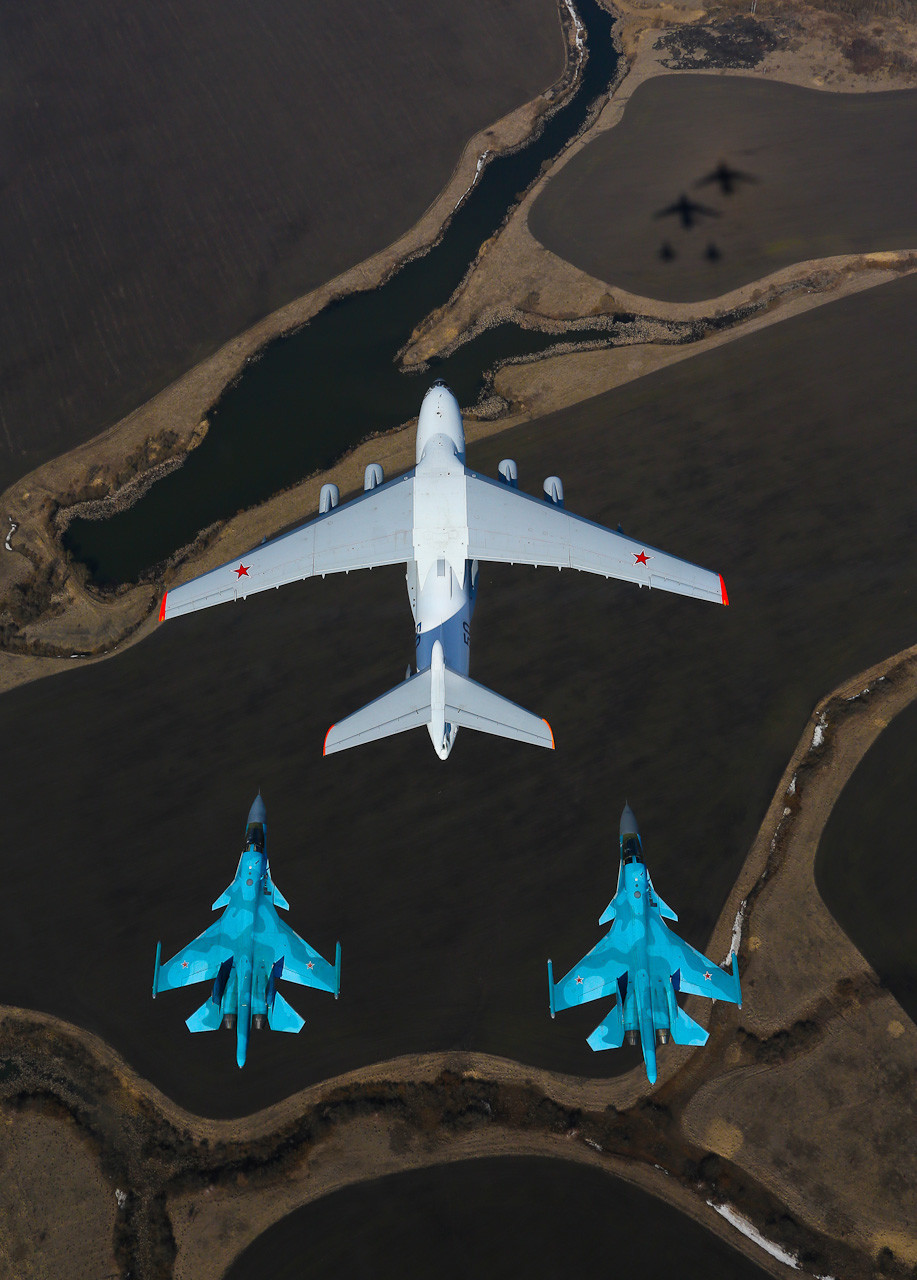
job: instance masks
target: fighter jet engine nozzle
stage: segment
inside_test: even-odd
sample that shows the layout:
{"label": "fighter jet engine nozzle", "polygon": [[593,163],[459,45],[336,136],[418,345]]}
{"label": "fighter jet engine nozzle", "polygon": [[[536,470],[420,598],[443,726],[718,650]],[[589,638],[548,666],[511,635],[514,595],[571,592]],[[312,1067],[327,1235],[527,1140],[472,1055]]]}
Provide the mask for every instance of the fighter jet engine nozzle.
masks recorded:
{"label": "fighter jet engine nozzle", "polygon": [[545,479],[543,489],[543,495],[546,501],[560,507],[564,507],[564,497],[563,484],[560,478],[556,476],[550,476]]}
{"label": "fighter jet engine nozzle", "polygon": [[518,470],[516,462],[511,459],[503,459],[498,466],[498,476],[501,481],[513,488],[518,488]]}
{"label": "fighter jet engine nozzle", "polygon": [[384,472],[382,466],[378,463],[371,463],[365,468],[364,477],[364,491],[368,492],[383,484],[384,480]]}
{"label": "fighter jet engine nozzle", "polygon": [[340,501],[340,492],[338,486],[332,483],[323,484],[320,492],[319,509],[320,514],[326,514],[338,506]]}
{"label": "fighter jet engine nozzle", "polygon": [[225,1029],[232,1030],[235,1028],[237,1016],[235,1013],[228,1013],[224,1015],[222,1024]]}
{"label": "fighter jet engine nozzle", "polygon": [[668,1028],[657,1028],[655,1033],[656,1043],[659,1046],[663,1046],[668,1043],[670,1036]]}
{"label": "fighter jet engine nozzle", "polygon": [[266,1020],[266,1015],[259,1013],[253,1015],[252,1022],[255,1029],[260,1031],[264,1028]]}

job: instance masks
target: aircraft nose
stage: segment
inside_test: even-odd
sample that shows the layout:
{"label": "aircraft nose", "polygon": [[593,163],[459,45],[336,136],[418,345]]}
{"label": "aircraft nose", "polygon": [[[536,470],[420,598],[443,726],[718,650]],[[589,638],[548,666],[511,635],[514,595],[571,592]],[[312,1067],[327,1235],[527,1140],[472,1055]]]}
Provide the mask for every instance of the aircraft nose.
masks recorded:
{"label": "aircraft nose", "polygon": [[248,816],[247,825],[256,824],[264,824],[266,821],[266,808],[260,792],[260,790],[251,806]]}
{"label": "aircraft nose", "polygon": [[625,835],[635,834],[639,834],[639,830],[636,818],[630,806],[626,803],[621,816],[619,830],[619,834],[622,839]]}

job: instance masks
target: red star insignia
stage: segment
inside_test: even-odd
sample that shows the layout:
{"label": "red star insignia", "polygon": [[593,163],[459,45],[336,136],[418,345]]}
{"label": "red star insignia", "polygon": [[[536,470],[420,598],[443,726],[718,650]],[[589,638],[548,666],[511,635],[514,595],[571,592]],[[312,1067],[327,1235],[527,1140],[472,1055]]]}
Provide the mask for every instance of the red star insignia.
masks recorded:
{"label": "red star insignia", "polygon": [[310,970],[314,968],[314,963],[310,961],[307,964],[306,968]]}
{"label": "red star insignia", "polygon": [[188,968],[188,962],[182,962],[182,966],[180,966],[184,969]]}
{"label": "red star insignia", "polygon": [[633,553],[635,557],[635,564],[638,563],[645,565],[647,565],[648,557],[644,550],[640,553]]}
{"label": "red star insignia", "polygon": [[248,568],[251,566],[246,566],[240,562],[240,566],[233,571],[237,573],[237,578],[241,578],[243,576],[248,576]]}
{"label": "red star insignia", "polygon": [[708,981],[712,979],[712,973],[708,971],[704,973],[704,978]]}
{"label": "red star insignia", "polygon": [[583,982],[583,980],[581,976],[577,976],[576,979],[576,983],[581,985]]}

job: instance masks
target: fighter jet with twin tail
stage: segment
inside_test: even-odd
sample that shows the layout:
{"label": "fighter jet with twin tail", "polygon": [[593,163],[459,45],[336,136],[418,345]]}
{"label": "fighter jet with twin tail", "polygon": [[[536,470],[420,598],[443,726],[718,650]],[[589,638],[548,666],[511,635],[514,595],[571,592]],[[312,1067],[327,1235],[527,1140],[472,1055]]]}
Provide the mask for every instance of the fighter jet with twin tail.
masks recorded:
{"label": "fighter jet with twin tail", "polygon": [[626,804],[620,822],[620,863],[616,894],[598,921],[612,926],[596,947],[555,985],[552,964],[548,959],[549,1006],[552,1019],[558,1011],[605,997],[616,999],[611,1011],[586,1040],[594,1051],[621,1047],[624,1040],[633,1045],[639,1033],[648,1079],[654,1084],[657,1077],[656,1047],[671,1038],[677,1044],[703,1046],[709,1034],[678,1005],[678,993],[699,995],[742,1005],[737,959],[731,954],[732,973],[728,973],[670,931],[663,920],[678,920],[675,912],[657,895],[644,861],[642,844],[634,813]]}
{"label": "fighter jet with twin tail", "polygon": [[218,920],[165,964],[161,963],[161,943],[157,943],[152,993],[154,998],[161,992],[201,982],[214,981],[211,995],[185,1022],[191,1032],[215,1031],[221,1024],[236,1031],[237,1062],[240,1069],[245,1063],[251,1025],[260,1030],[266,1022],[272,1030],[299,1033],[305,1022],[276,989],[280,979],[333,993],[336,1000],[340,994],[341,948],[338,942],[333,966],[278,917],[276,907],[287,911],[290,905],[272,881],[266,850],[266,808],[259,792],[249,811],[243,852],[233,882],[213,904],[212,910],[225,909]]}
{"label": "fighter jet with twin tail", "polygon": [[163,597],[159,618],[163,620],[310,577],[398,563],[405,563],[408,594],[415,624],[415,670],[402,683],[332,727],[325,738],[325,755],[425,724],[440,759],[448,758],[460,726],[552,748],[555,742],[548,722],[469,679],[470,627],[482,561],[576,569],[722,604],[729,604],[722,577],[564,510],[563,483],[554,475],[544,481],[544,501],[519,492],[517,464],[506,458],[493,481],[466,468],[464,431],[458,403],[446,386],[438,382],[425,394],[418,420],[415,468],[385,484],[379,463],[366,467],[363,494],[341,507],[336,485],[322,486],[318,518],[170,591]]}

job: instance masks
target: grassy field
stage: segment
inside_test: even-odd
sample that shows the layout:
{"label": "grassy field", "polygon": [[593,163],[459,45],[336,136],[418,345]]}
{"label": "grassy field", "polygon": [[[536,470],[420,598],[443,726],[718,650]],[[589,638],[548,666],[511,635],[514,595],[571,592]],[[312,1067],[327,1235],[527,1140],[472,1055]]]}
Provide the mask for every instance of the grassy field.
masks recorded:
{"label": "grassy field", "polygon": [[[590,274],[637,294],[669,301],[692,301],[715,297],[797,261],[863,251],[917,247],[917,170],[911,161],[917,93],[833,94],[776,83],[718,76],[662,76],[638,86],[619,125],[595,139],[546,186],[528,218],[532,233],[548,248]],[[684,194],[709,212],[687,228],[676,213],[659,216]],[[737,175],[728,194],[719,181],[704,182],[722,163]]]}
{"label": "grassy field", "polygon": [[917,950],[914,943],[913,918],[917,903],[917,876],[913,848],[917,814],[915,783],[917,776],[917,708],[910,707],[894,720],[866,755],[843,792],[832,813],[819,846],[816,867],[816,884],[830,910],[912,1018],[917,1018]]}
{"label": "grassy field", "polygon": [[0,221],[5,258],[0,337],[0,486],[110,424],[256,319],[389,244],[416,221],[447,180],[469,137],[550,85],[563,71],[564,50],[555,0],[512,0],[497,6],[478,0],[434,8],[417,0],[394,0],[368,7],[350,0],[332,6],[271,0],[254,7],[235,0],[207,0],[194,6],[91,0],[77,9],[54,0],[7,8],[0,18],[4,57],[0,93],[8,143]]}
{"label": "grassy field", "polygon": [[[467,1046],[574,1073],[606,1074],[632,1064],[638,1055],[592,1055],[583,1040],[605,1011],[597,1005],[549,1020],[544,968],[549,955],[562,972],[598,940],[597,919],[614,890],[618,817],[626,797],[639,815],[654,884],[679,913],[681,934],[704,946],[814,701],[843,678],[912,642],[915,592],[914,517],[917,280],[906,280],[796,318],[473,448],[469,463],[492,475],[501,456],[517,458],[523,487],[535,491],[549,472],[564,476],[568,507],[724,573],[732,604],[728,610],[575,574],[485,566],[473,636],[472,675],[551,720],[555,754],[465,732],[445,766],[420,732],[323,760],[320,749],[327,726],[399,680],[413,651],[411,618],[399,569],[310,583],[172,622],[120,657],[4,696],[7,888],[0,914],[9,963],[0,968],[0,1001],[54,1012],[97,1031],[178,1102],[208,1114],[245,1114],[314,1080],[402,1053]],[[233,876],[249,803],[260,785],[267,800],[273,875],[292,905],[289,923],[328,955],[343,941],[343,994],[338,1004],[316,992],[287,992],[308,1021],[301,1036],[256,1035],[241,1073],[228,1034],[189,1037],[181,1021],[207,994],[200,988],[149,1000],[155,942],[169,955],[210,923],[209,905]]]}
{"label": "grassy field", "polygon": [[677,1255],[679,1280],[700,1280],[714,1274],[718,1280],[755,1280],[764,1274],[757,1266],[672,1207],[600,1171],[545,1159],[484,1159],[391,1177],[341,1191],[294,1213],[258,1238],[228,1271],[227,1280],[248,1280],[268,1274],[278,1280],[300,1278],[304,1253],[308,1253],[310,1275],[353,1279],[436,1275],[446,1280],[484,1274],[491,1280],[525,1275],[533,1279],[602,1273],[635,1274],[654,1280],[672,1275],[672,1258]]}

